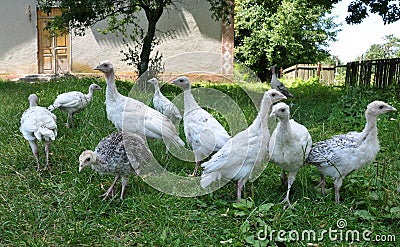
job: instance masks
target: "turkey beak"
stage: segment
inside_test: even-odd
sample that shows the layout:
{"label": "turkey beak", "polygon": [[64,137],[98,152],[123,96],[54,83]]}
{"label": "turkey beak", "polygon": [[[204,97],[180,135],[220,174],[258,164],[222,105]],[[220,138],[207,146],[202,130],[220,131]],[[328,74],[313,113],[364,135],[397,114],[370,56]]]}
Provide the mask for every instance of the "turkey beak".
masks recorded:
{"label": "turkey beak", "polygon": [[79,172],[82,172],[80,171],[84,168],[81,163],[79,166],[79,170],[78,168]]}
{"label": "turkey beak", "polygon": [[96,70],[100,70],[99,67],[99,65],[96,66],[92,69]]}
{"label": "turkey beak", "polygon": [[269,116],[271,118],[276,116],[276,112],[274,111],[272,111]]}
{"label": "turkey beak", "polygon": [[176,80],[174,80],[169,83],[175,85],[176,85]]}
{"label": "turkey beak", "polygon": [[389,110],[390,111],[397,111],[397,109],[391,106]]}

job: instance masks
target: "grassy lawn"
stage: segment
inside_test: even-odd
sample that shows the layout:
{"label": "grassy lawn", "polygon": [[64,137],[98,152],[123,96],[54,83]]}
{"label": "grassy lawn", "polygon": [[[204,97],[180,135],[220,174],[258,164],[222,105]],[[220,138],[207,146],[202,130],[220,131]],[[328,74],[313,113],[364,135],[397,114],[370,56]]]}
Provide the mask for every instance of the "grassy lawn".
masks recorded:
{"label": "grassy lawn", "polygon": [[[380,117],[378,124],[381,149],[374,163],[348,176],[341,189],[341,205],[335,205],[332,180],[328,179],[328,193],[324,197],[315,186],[319,180],[319,174],[313,166],[306,166],[301,169],[293,186],[290,199],[294,207],[284,210],[280,202],[284,197],[286,190],[280,183],[280,169],[265,160],[266,169],[256,181],[247,183],[244,194],[246,200],[236,203],[236,184],[230,183],[210,194],[191,198],[179,197],[161,193],[150,186],[139,178],[132,177],[128,183],[125,201],[117,197],[104,201],[99,197],[113,181],[113,176],[100,176],[88,168],[78,174],[78,157],[83,150],[89,149],[93,150],[101,139],[115,130],[113,124],[107,120],[105,109],[105,81],[92,78],[80,79],[66,78],[46,83],[17,83],[0,80],[0,246],[227,246],[364,246],[400,246],[400,194],[398,190],[400,174],[400,123],[397,113],[390,113]],[[286,101],[291,106],[292,118],[306,126],[309,130],[314,142],[326,139],[335,134],[356,130],[361,131],[365,122],[363,113],[370,100],[381,99],[400,109],[400,101],[394,92],[381,90],[328,87],[320,86],[310,81],[292,85],[291,92],[297,97]],[[103,91],[96,91],[91,106],[75,116],[75,126],[70,129],[65,129],[66,113],[56,110],[58,129],[57,139],[52,143],[50,160],[51,170],[36,171],[35,161],[27,142],[19,131],[21,115],[28,106],[27,98],[32,92],[39,96],[39,105],[48,107],[59,93],[76,90],[86,93],[90,84],[96,82],[102,87]],[[191,173],[195,163],[182,162],[165,152],[164,144],[160,141],[150,139],[149,144],[156,159],[170,171],[180,175]],[[256,107],[242,89],[234,85],[203,84],[202,87],[213,88],[230,96],[242,109],[247,121],[251,122],[257,114]],[[171,98],[181,93],[180,89],[166,84],[162,89],[164,95]],[[128,95],[132,87],[129,83],[117,81],[117,86],[121,94]],[[45,162],[44,148],[41,142],[39,155],[42,166]],[[213,112],[225,125],[227,120]],[[372,243],[368,239],[388,240]],[[351,237],[359,232],[359,240]],[[180,135],[184,138],[182,125]]]}

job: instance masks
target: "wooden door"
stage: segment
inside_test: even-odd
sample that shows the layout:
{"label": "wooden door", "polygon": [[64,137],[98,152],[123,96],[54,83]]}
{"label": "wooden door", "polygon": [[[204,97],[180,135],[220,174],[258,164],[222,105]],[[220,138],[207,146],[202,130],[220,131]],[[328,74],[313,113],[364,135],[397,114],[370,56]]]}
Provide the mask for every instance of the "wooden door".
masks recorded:
{"label": "wooden door", "polygon": [[61,14],[61,10],[58,8],[52,8],[52,12],[48,15],[47,13],[37,10],[38,16],[38,70],[40,74],[51,74],[70,73],[70,34],[53,34],[48,30],[45,29],[46,25],[53,17]]}

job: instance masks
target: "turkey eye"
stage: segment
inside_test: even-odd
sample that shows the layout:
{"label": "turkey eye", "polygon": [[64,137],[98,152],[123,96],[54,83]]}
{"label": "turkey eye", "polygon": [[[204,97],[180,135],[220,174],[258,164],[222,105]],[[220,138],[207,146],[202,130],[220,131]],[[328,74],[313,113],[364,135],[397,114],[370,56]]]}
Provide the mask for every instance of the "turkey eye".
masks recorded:
{"label": "turkey eye", "polygon": [[180,78],[179,82],[183,82],[182,78],[181,80]]}
{"label": "turkey eye", "polygon": [[86,162],[89,162],[91,160],[89,156],[86,160]]}
{"label": "turkey eye", "polygon": [[281,112],[285,112],[285,109],[281,109]]}
{"label": "turkey eye", "polygon": [[383,109],[385,107],[382,105],[378,107],[380,108],[378,109]]}
{"label": "turkey eye", "polygon": [[274,93],[272,93],[271,96],[274,97],[277,95]]}

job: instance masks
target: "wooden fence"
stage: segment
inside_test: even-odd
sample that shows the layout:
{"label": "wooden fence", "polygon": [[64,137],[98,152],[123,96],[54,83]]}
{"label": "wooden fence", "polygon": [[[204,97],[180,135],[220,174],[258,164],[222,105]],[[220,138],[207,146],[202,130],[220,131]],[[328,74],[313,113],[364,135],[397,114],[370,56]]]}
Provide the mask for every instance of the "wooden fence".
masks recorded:
{"label": "wooden fence", "polygon": [[392,86],[400,88],[400,58],[396,58],[394,59],[368,60],[357,62],[350,62],[342,67],[346,67],[346,73],[345,84],[352,86],[372,86],[382,88],[384,88]]}
{"label": "wooden fence", "polygon": [[321,82],[331,85],[337,83],[337,78],[334,78],[339,74],[346,75],[340,78],[344,79],[345,85],[352,86],[371,86],[380,88],[384,88],[393,86],[400,90],[400,58],[396,58],[392,59],[368,60],[350,62],[345,65],[341,65],[337,66],[333,65],[309,64],[298,64],[285,69],[282,71],[284,79],[293,79],[298,78],[306,81],[312,77],[318,77]]}
{"label": "wooden fence", "polygon": [[320,81],[325,83],[328,84],[334,84],[335,80],[335,65],[310,64],[298,64],[293,66],[292,66],[282,71],[285,79],[293,79],[298,78],[303,80],[307,80],[313,77],[318,77]]}

